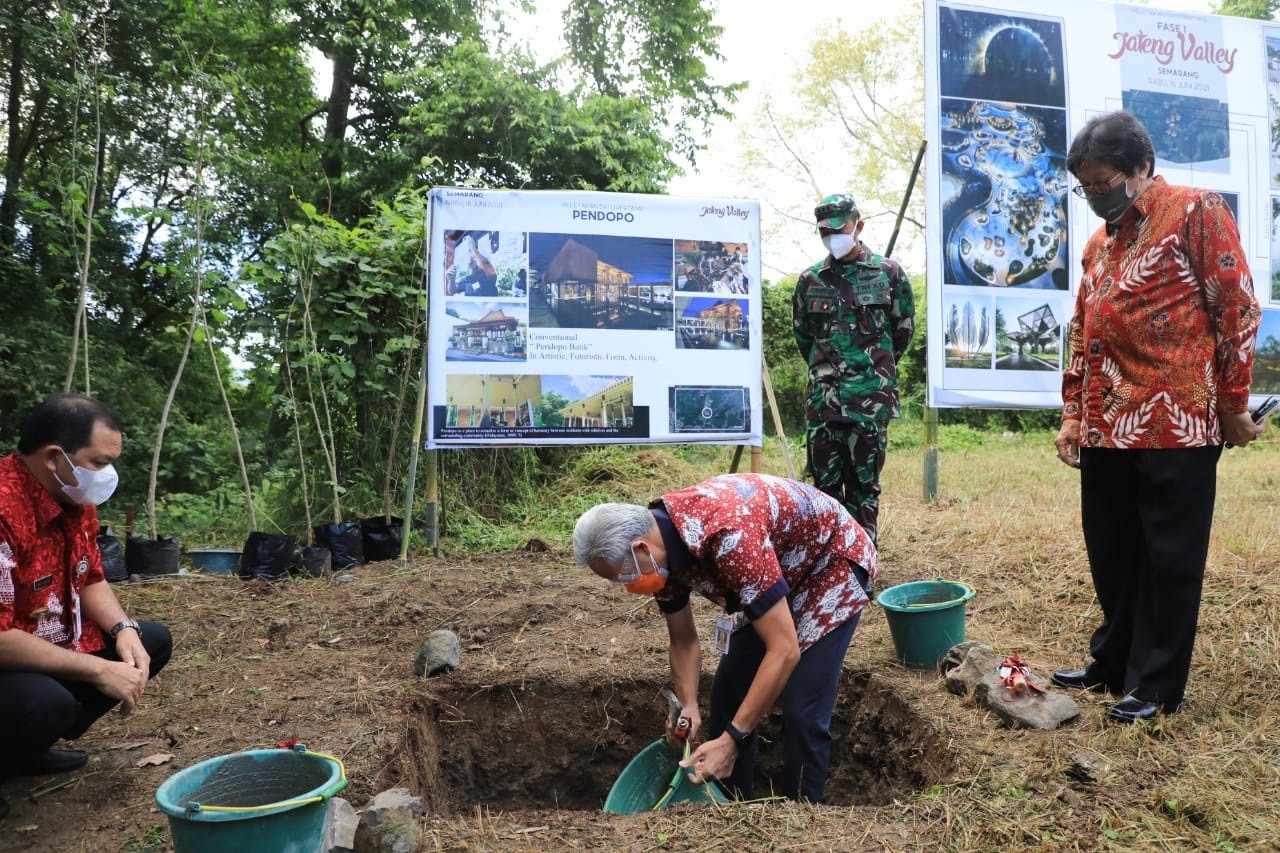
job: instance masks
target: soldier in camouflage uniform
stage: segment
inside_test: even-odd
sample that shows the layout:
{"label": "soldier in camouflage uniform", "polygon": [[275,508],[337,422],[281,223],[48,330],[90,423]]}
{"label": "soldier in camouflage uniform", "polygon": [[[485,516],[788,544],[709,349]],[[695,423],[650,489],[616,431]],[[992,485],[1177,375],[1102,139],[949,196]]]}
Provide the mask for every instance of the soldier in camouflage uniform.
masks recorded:
{"label": "soldier in camouflage uniform", "polygon": [[874,540],[880,490],[879,475],[885,460],[888,420],[899,415],[897,367],[914,331],[914,305],[910,284],[899,264],[872,252],[859,239],[863,224],[852,196],[838,194],[825,197],[815,209],[818,231],[830,255],[800,275],[793,300],[793,326],[799,350],[810,368],[806,407],[808,467],[818,488],[840,501]]}

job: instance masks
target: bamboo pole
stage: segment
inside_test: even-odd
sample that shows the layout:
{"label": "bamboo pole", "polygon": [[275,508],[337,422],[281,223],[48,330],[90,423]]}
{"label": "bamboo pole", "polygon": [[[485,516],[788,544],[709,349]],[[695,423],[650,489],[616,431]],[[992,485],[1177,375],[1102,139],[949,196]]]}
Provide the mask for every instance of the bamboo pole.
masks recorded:
{"label": "bamboo pole", "polygon": [[924,485],[923,498],[926,503],[933,503],[937,501],[938,495],[938,449],[937,445],[938,425],[938,414],[937,409],[926,405],[924,414],[925,436],[925,447],[923,481]]}
{"label": "bamboo pole", "polygon": [[[937,410],[928,405],[928,396],[926,388],[926,401],[924,414],[925,436],[925,453],[923,463],[923,490],[925,503],[932,503],[937,500],[938,490],[937,478],[938,474],[938,458],[937,437],[938,419]],[[918,149],[907,187],[889,243],[884,254],[886,258],[891,255],[920,170],[927,145],[927,140],[922,140]]]}
{"label": "bamboo pole", "polygon": [[922,159],[927,146],[927,140],[922,140],[917,153],[907,187],[895,224],[890,240],[884,253],[885,258],[891,256],[913,191],[916,180],[922,164]]}
{"label": "bamboo pole", "polygon": [[[429,373],[428,366],[428,341],[424,340],[422,347],[417,403],[410,456],[409,474],[406,490],[400,559],[402,563],[406,561],[412,523],[413,505],[416,488],[416,475],[426,410]],[[425,465],[426,539],[433,556],[440,556],[438,541],[438,466],[437,451],[428,450]],[[423,279],[423,302],[428,320],[423,325],[423,329],[429,329],[431,235],[432,208],[429,202],[424,220]]]}
{"label": "bamboo pole", "polygon": [[792,479],[797,479],[796,473],[783,427],[767,364],[762,361],[762,371],[763,384],[767,399],[774,422],[776,433],[780,441],[788,475]]}
{"label": "bamboo pole", "polygon": [[[406,488],[402,537],[399,559],[402,563],[406,561],[412,523],[412,516],[416,482],[416,476],[426,403],[428,369],[427,365],[428,357],[427,346],[425,342],[422,348],[416,411],[410,453],[408,479]],[[435,538],[434,524],[434,510],[428,497],[428,511],[429,515],[427,535],[430,544],[434,545]],[[428,451],[429,463],[433,462],[433,451]]]}

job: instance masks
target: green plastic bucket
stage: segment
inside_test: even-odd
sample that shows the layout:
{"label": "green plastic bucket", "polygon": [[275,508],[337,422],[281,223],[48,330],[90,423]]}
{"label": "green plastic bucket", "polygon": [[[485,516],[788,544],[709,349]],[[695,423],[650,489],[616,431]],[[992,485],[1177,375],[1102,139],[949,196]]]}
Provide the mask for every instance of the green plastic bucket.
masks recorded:
{"label": "green plastic bucket", "polygon": [[157,790],[156,803],[168,815],[175,853],[257,853],[314,853],[322,848],[328,801],[348,784],[342,763],[336,758],[300,749],[266,749],[236,753],[203,761],[171,776]]}
{"label": "green plastic bucket", "polygon": [[679,801],[725,803],[728,799],[714,782],[696,785],[688,779],[688,769],[678,767],[679,758],[671,752],[664,739],[659,739],[637,754],[624,769],[611,788],[604,805],[604,811],[616,814],[630,815],[654,810]]}
{"label": "green plastic bucket", "polygon": [[976,595],[975,590],[964,583],[938,580],[902,583],[879,592],[876,601],[885,611],[898,659],[910,668],[933,668],[949,649],[965,639],[966,603]]}

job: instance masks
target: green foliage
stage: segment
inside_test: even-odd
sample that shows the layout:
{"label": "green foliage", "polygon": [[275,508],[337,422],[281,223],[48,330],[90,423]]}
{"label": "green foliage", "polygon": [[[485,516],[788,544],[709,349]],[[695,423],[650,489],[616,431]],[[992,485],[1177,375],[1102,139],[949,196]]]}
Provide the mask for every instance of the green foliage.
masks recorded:
{"label": "green foliage", "polygon": [[1061,414],[1058,410],[1028,409],[1004,409],[948,408],[939,410],[939,423],[946,425],[966,426],[975,430],[997,432],[1032,432],[1044,430],[1051,430],[1056,433],[1061,424]]}
{"label": "green foliage", "polygon": [[927,344],[926,301],[927,283],[924,275],[908,275],[912,285],[913,302],[915,307],[914,334],[898,366],[900,405],[904,417],[922,417],[926,403]]}
{"label": "green foliage", "polygon": [[[297,460],[295,429],[300,431],[309,482],[326,485],[334,504],[341,488],[357,488],[365,495],[378,495],[384,471],[405,472],[408,444],[401,434],[406,424],[405,407],[416,379],[423,318],[421,253],[425,200],[421,191],[405,191],[390,204],[376,203],[371,214],[350,227],[304,203],[300,206],[307,222],[296,224],[264,246],[263,261],[243,264],[246,288],[260,295],[258,322],[252,327],[262,342],[249,351],[255,367],[250,377],[260,393],[270,393],[275,410],[264,444],[269,467]],[[345,474],[339,482],[332,481],[335,467]]]}
{"label": "green foliage", "polygon": [[673,174],[672,148],[665,138],[665,129],[643,99],[617,95],[563,93],[555,88],[556,68],[537,68],[528,57],[494,55],[485,44],[473,39],[458,43],[439,66],[421,68],[404,81],[418,94],[407,108],[393,156],[401,158],[409,172],[422,171],[424,181],[441,184],[654,192]]}
{"label": "green foliage", "polygon": [[534,537],[547,542],[563,542],[581,513],[601,501],[622,501],[646,504],[656,495],[729,469],[724,447],[636,447],[612,446],[453,450],[440,453],[441,505],[441,535],[460,548],[487,551],[522,547]]}
{"label": "green foliage", "polygon": [[699,0],[647,0],[643,2],[615,2],[611,0],[570,0],[564,14],[569,61],[583,72],[596,93],[610,99],[635,102],[636,107],[654,116],[661,116],[674,133],[674,149],[692,162],[701,145],[699,137],[715,117],[729,116],[728,107],[745,84],[718,85],[709,80],[707,61],[723,59],[719,52],[723,29],[713,23],[713,10]]}
{"label": "green foliage", "polygon": [[[765,282],[762,289],[763,305],[763,357],[772,385],[784,432],[793,436],[805,434],[805,394],[808,376],[807,366],[799,353],[794,335],[792,316],[792,300],[798,275],[785,277],[777,283]],[[765,434],[777,435],[772,416],[765,416]]]}
{"label": "green foliage", "polygon": [[1280,7],[1280,0],[1222,0],[1211,8],[1215,14],[1236,16],[1267,21],[1273,20],[1277,11]]}

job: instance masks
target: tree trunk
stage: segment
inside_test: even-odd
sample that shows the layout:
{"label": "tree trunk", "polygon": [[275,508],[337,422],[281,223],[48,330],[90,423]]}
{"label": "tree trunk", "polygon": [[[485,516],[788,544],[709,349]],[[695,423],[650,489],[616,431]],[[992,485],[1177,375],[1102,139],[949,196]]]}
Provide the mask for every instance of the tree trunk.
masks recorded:
{"label": "tree trunk", "polygon": [[342,150],[348,125],[348,119],[351,102],[352,82],[354,71],[354,60],[348,56],[334,56],[332,63],[332,79],[326,118],[324,149],[321,159],[322,169],[327,179],[332,182],[341,178],[344,166]]}
{"label": "tree trunk", "polygon": [[13,0],[10,5],[8,31],[10,35],[9,50],[8,96],[7,117],[8,134],[4,172],[4,191],[0,201],[0,252],[11,256],[16,236],[17,209],[26,153],[22,138],[22,120],[21,105],[24,98],[26,53],[23,22],[26,18],[26,0]]}

